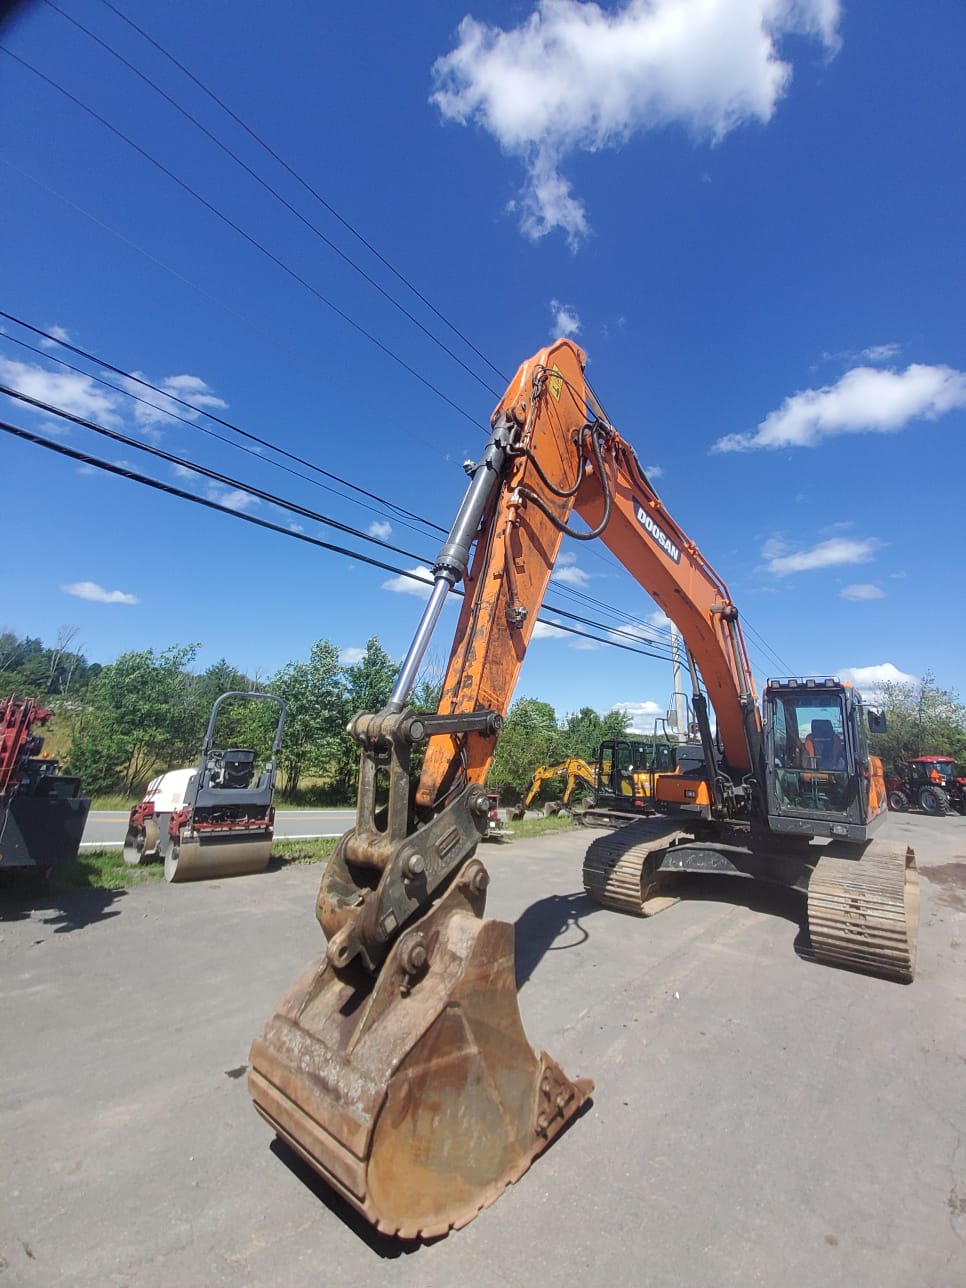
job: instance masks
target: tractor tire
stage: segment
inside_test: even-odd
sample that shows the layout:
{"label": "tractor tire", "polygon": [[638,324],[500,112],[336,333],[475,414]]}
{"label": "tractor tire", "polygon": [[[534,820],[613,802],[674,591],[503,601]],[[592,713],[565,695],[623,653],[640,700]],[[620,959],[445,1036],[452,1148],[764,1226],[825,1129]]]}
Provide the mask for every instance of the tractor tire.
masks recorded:
{"label": "tractor tire", "polygon": [[944,816],[948,814],[950,807],[948,798],[945,792],[939,787],[928,785],[919,789],[918,800],[921,809],[927,814],[934,816]]}
{"label": "tractor tire", "polygon": [[905,791],[898,789],[889,790],[887,801],[889,810],[896,812],[906,812],[909,808],[910,803],[909,798]]}

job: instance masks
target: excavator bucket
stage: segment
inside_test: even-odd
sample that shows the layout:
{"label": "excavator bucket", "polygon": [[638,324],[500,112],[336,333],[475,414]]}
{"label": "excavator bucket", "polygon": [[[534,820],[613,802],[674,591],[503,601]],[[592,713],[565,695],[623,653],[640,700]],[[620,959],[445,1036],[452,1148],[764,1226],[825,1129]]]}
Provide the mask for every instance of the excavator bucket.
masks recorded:
{"label": "excavator bucket", "polygon": [[360,967],[338,972],[326,957],[310,968],[283,999],[251,1050],[249,1088],[258,1111],[287,1143],[380,1231],[404,1238],[434,1237],[465,1225],[523,1173],[581,1107],[594,1087],[588,1080],[570,1081],[547,1054],[536,1055],[526,1039],[517,1005],[512,926],[482,917],[487,877],[482,864],[473,859],[435,905],[397,940],[375,977]]}

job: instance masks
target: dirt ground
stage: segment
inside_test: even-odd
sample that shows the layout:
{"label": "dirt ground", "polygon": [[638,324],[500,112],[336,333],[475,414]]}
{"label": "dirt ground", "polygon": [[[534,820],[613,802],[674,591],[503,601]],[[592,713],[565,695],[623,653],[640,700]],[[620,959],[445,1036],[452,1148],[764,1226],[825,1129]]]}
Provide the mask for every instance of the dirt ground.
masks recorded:
{"label": "dirt ground", "polygon": [[296,867],[233,880],[46,898],[0,894],[0,1142],[0,1285],[364,1285],[375,1280],[410,1285],[608,1284],[620,1285],[959,1288],[966,1273],[966,818],[889,817],[888,834],[915,845],[922,875],[920,956],[917,982],[906,987],[818,966],[800,956],[802,900],[731,878],[693,878],[688,899],[648,922],[599,909],[581,892],[580,867],[588,832],[481,847],[492,876],[488,912],[515,923],[521,1010],[530,1041],[597,1085],[592,1106],[498,1202],[462,1231],[430,1245],[399,1244],[376,1235],[272,1137],[250,1105],[245,1078],[249,1046],[280,996],[323,945],[313,914],[319,868]]}

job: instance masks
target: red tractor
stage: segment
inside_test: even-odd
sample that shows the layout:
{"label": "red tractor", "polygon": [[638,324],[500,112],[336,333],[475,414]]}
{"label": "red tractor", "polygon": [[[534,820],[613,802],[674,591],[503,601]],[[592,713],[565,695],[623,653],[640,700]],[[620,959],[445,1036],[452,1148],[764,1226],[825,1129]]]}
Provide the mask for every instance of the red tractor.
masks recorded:
{"label": "red tractor", "polygon": [[902,812],[916,806],[929,815],[944,816],[954,809],[961,814],[966,813],[966,778],[959,776],[955,761],[949,756],[929,755],[906,760],[904,778],[892,777],[887,780],[888,804],[891,810]]}

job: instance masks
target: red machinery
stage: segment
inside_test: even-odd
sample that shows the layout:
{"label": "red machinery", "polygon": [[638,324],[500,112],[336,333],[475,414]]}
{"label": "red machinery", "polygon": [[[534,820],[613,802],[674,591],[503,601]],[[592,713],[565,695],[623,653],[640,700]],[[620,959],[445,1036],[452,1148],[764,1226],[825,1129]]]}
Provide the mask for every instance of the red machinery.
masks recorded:
{"label": "red machinery", "polygon": [[46,724],[52,713],[38,706],[34,699],[12,696],[0,698],[0,871],[32,868],[47,872],[53,865],[71,862],[76,858],[91,802],[83,796],[80,778],[60,774],[58,762],[42,753],[43,739],[34,733],[34,727]]}

